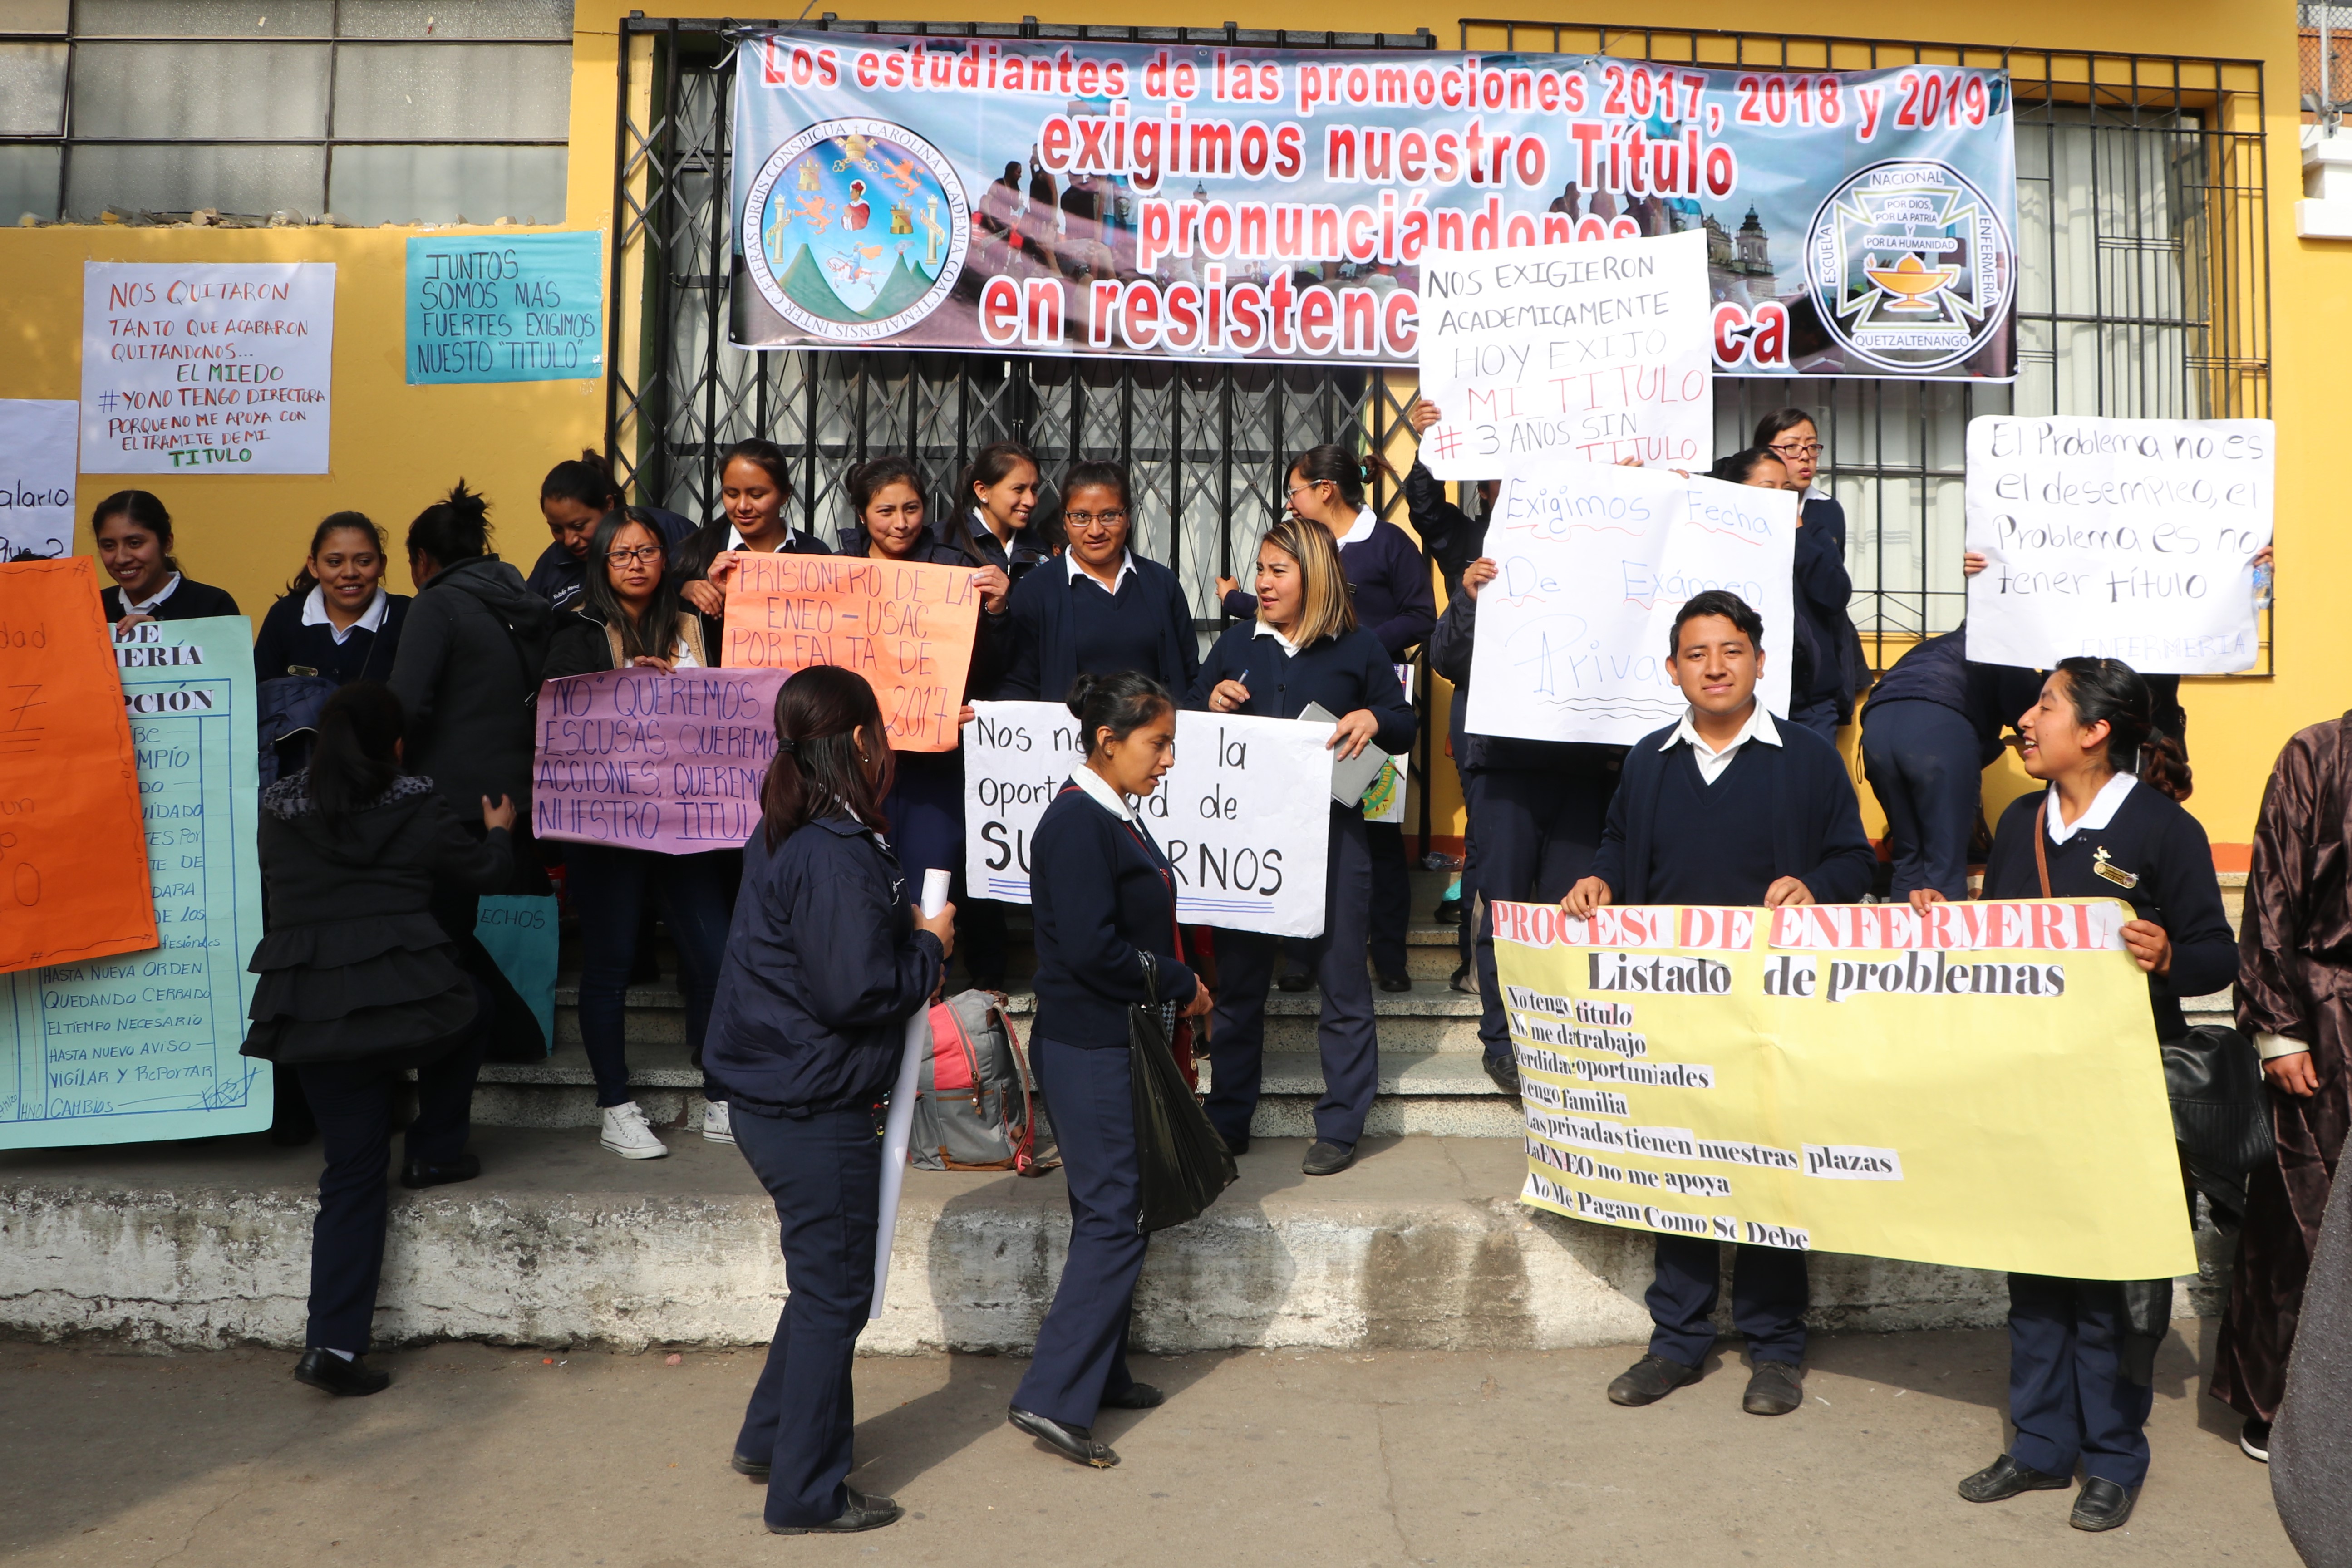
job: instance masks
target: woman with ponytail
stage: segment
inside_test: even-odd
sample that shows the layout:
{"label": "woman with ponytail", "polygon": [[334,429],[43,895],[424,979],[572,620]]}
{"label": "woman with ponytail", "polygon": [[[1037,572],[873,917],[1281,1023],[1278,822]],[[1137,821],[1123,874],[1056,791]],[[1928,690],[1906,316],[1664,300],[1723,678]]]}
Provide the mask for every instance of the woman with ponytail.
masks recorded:
{"label": "woman with ponytail", "polygon": [[[556,463],[543,479],[539,508],[552,537],[526,578],[528,585],[559,610],[577,602],[592,574],[591,539],[599,522],[610,512],[628,508],[625,498],[606,459],[593,450],[583,450],[579,458]],[[654,506],[635,509],[666,545],[674,549],[694,532],[694,523],[678,513]]]}
{"label": "woman with ponytail", "polygon": [[[2189,769],[2177,742],[2157,731],[2148,683],[2114,658],[2063,659],[2047,678],[2037,703],[2018,720],[2021,765],[2048,787],[2013,801],[2001,818],[1985,871],[1982,897],[1990,900],[2110,898],[2129,903],[2134,917],[2122,928],[2122,942],[2147,978],[2156,1039],[2168,1043],[2189,1033],[2179,999],[2224,989],[2236,975],[2237,945],[2225,916],[2206,833],[2179,803],[2191,792]],[[2010,1275],[2011,1410],[2017,1435],[2010,1451],[1958,1486],[1963,1499],[1980,1503],[2069,1486],[2078,1460],[2086,1478],[2069,1521],[2076,1529],[2105,1531],[2128,1521],[2150,1461],[2144,1427],[2151,1408],[2153,1352],[2169,1325],[2169,1281],[2128,1283]],[[1945,900],[1934,888],[1911,893],[1916,909]]]}
{"label": "woman with ponytail", "polygon": [[404,714],[398,700],[381,683],[352,682],[324,703],[310,767],[280,780],[263,794],[258,842],[268,927],[248,966],[258,975],[244,1052],[296,1073],[325,1140],[315,1227],[306,1349],[295,1370],[298,1380],[333,1394],[370,1394],[387,1385],[388,1374],[364,1365],[383,1258],[389,1141],[407,1068],[416,1069],[416,1112],[404,1132],[401,1185],[414,1189],[467,1180],[479,1173],[479,1159],[466,1152],[470,1102],[489,1000],[467,977],[452,938],[430,912],[436,884],[479,891],[502,884],[509,874],[515,807],[506,797],[478,799],[479,837],[454,813],[431,779],[404,772]]}
{"label": "woman with ponytail", "polygon": [[880,804],[891,785],[892,754],[874,690],[859,674],[819,665],[794,674],[776,700],[777,753],[762,784],[762,817],[744,848],[744,870],[705,1047],[705,1068],[727,1092],[734,1140],[778,1211],[790,1294],[733,1451],[734,1468],[768,1485],[763,1520],[773,1533],[849,1532],[889,1525],[904,1511],[889,1499],[866,1496],[845,1483],[852,1462],[852,1362],[872,1300],[881,1155],[873,1109],[895,1081],[908,1018],[929,1004],[952,948],[953,906],[932,917],[912,909]]}

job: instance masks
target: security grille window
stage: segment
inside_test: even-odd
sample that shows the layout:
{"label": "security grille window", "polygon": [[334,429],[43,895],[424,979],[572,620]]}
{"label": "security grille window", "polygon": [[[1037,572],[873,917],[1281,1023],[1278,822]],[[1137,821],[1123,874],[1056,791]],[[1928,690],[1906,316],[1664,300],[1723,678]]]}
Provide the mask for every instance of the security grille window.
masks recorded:
{"label": "security grille window", "polygon": [[231,218],[332,216],[356,224],[498,219],[558,224],[564,216],[571,77],[572,0],[0,0],[0,221],[182,216],[207,209]]}

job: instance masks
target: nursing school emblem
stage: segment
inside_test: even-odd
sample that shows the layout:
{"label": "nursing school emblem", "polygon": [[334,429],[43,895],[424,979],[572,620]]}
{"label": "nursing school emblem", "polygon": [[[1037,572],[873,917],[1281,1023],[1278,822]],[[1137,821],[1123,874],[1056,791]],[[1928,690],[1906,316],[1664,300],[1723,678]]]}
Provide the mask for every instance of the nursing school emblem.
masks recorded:
{"label": "nursing school emblem", "polygon": [[970,212],[963,187],[949,160],[927,141],[889,121],[846,117],[814,123],[782,143],[764,163],[749,189],[742,234],[746,267],[757,289],[776,311],[810,335],[838,342],[865,342],[891,336],[921,321],[948,297],[960,273],[970,236]]}
{"label": "nursing school emblem", "polygon": [[2009,233],[1994,206],[1969,181],[1945,163],[1930,160],[1896,160],[1875,164],[1851,176],[1820,205],[1810,226],[1805,255],[1808,284],[1822,325],[1857,360],[1885,370],[1917,374],[1964,361],[2006,326],[2014,287],[2014,254]]}

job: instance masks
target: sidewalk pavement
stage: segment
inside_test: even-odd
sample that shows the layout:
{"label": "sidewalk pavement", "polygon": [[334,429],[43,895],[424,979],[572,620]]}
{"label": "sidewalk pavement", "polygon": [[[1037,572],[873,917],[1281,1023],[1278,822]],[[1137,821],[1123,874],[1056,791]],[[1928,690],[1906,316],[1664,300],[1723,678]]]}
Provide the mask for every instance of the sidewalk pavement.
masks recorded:
{"label": "sidewalk pavement", "polygon": [[1644,1411],[1610,1406],[1601,1391],[1634,1351],[1316,1352],[1243,1351],[1139,1360],[1136,1372],[1171,1394],[1159,1411],[1107,1415],[1098,1427],[1126,1462],[1099,1473],[1055,1458],[1003,1421],[1025,1361],[981,1355],[866,1357],[857,1366],[859,1487],[899,1498],[910,1517],[884,1531],[845,1538],[774,1538],[761,1530],[761,1490],[727,1469],[727,1456],[760,1352],[541,1352],[456,1343],[382,1356],[394,1387],[365,1401],[333,1401],[291,1382],[292,1355],[263,1350],[149,1356],[89,1345],[0,1344],[0,1561],[12,1564],[452,1568],[720,1568],[783,1563],[1045,1568],[1115,1563],[1125,1568],[1615,1565],[2115,1563],[2292,1568],[2296,1560],[2273,1512],[2266,1470],[2237,1451],[2235,1417],[2198,1393],[2214,1324],[2184,1320],[2159,1358],[2152,1478],[2130,1525],[2105,1537],[2067,1528],[2068,1492],[1971,1507],[1953,1486],[2001,1450],[2007,1343],[1998,1331],[1817,1336],[1804,1409],[1778,1420],[1741,1415],[1738,1350],[1711,1361],[1707,1379]]}

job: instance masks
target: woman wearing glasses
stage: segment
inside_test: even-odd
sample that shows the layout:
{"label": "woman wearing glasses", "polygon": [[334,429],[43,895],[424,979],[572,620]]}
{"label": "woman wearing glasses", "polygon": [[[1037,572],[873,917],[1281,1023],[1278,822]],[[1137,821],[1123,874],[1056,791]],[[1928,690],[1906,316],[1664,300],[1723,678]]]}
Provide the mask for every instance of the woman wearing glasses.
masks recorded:
{"label": "woman wearing glasses", "polygon": [[[741,855],[733,849],[679,855],[582,843],[566,845],[567,890],[582,935],[579,1022],[603,1112],[602,1147],[625,1159],[656,1159],[668,1152],[630,1093],[624,1043],[625,994],[635,958],[645,900],[656,899],[676,945],[687,1004],[687,1043],[698,1071],[730,915]],[[559,614],[545,671],[549,679],[622,669],[671,670],[719,665],[719,626],[683,604],[657,523],[639,508],[605,513],[590,539],[582,596]],[[724,1090],[705,1071],[702,1133],[713,1142],[733,1142]]]}
{"label": "woman wearing glasses", "polygon": [[1006,700],[1063,701],[1077,675],[1140,671],[1173,691],[1187,690],[1200,664],[1191,606],[1173,571],[1129,550],[1132,512],[1125,468],[1110,461],[1083,461],[1071,465],[1063,480],[1061,525],[1067,547],[1059,560],[1040,565],[1022,578],[1011,595],[1012,660],[1002,691]]}
{"label": "woman wearing glasses", "polygon": [[1845,563],[1846,522],[1841,505],[1815,482],[1822,449],[1814,418],[1805,409],[1786,408],[1759,420],[1753,445],[1776,456],[1788,469],[1788,486],[1802,497],[1795,557],[1793,603],[1801,655],[1794,667],[1788,717],[1835,744],[1838,727],[1853,716],[1855,690],[1868,683],[1863,651],[1847,610],[1853,588]]}

